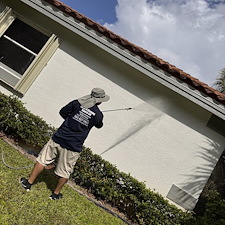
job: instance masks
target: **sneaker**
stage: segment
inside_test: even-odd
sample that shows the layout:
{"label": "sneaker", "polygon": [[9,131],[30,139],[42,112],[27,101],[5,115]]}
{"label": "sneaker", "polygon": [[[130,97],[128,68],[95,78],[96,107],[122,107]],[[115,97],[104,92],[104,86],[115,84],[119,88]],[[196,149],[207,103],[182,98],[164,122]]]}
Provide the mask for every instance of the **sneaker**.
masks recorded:
{"label": "sneaker", "polygon": [[61,193],[57,194],[53,193],[52,194],[49,198],[52,200],[58,200],[62,198],[62,194]]}
{"label": "sneaker", "polygon": [[30,191],[32,184],[29,183],[27,179],[23,177],[23,178],[20,179],[20,183],[21,183],[23,188],[28,191]]}

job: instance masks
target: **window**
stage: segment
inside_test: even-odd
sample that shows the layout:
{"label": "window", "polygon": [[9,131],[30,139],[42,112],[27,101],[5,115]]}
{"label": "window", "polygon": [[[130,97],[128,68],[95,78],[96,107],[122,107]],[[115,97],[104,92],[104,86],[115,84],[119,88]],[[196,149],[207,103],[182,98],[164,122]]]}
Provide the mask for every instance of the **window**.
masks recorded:
{"label": "window", "polygon": [[49,34],[27,21],[23,18],[13,13],[11,9],[7,7],[0,15],[0,79],[21,93],[25,93],[29,87],[43,68],[49,59],[57,48],[59,44],[58,38],[53,34]]}
{"label": "window", "polygon": [[26,70],[31,63],[35,58],[42,48],[47,41],[48,37],[22,21],[16,18],[8,28],[5,32],[0,39],[0,62],[8,66],[17,72],[22,76]]}

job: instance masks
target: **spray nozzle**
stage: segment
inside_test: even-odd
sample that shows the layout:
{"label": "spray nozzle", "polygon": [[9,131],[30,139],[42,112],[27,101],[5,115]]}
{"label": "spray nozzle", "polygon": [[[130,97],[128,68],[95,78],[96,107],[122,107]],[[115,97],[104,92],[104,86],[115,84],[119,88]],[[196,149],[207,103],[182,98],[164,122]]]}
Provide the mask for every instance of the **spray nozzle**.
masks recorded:
{"label": "spray nozzle", "polygon": [[131,108],[125,108],[121,109],[117,109],[105,110],[101,112],[104,112],[115,111],[128,110],[126,111],[133,109]]}

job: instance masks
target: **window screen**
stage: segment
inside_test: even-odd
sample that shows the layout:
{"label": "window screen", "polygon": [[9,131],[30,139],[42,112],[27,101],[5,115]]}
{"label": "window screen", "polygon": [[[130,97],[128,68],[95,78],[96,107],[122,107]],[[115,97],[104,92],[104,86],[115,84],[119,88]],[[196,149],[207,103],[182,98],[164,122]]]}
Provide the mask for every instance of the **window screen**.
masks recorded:
{"label": "window screen", "polygon": [[16,18],[0,39],[0,61],[4,64],[17,72],[22,75],[26,70],[40,51],[47,41],[49,37],[30,26],[17,18]]}

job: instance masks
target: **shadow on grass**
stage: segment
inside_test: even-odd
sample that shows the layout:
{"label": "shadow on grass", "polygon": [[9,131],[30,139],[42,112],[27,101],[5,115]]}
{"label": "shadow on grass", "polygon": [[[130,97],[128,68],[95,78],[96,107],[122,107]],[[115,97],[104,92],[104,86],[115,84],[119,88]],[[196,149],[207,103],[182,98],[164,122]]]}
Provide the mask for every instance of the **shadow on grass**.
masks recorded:
{"label": "shadow on grass", "polygon": [[46,184],[47,188],[47,189],[51,190],[52,193],[55,189],[58,182],[58,175],[57,177],[54,173],[54,169],[48,170],[44,169],[44,170],[36,179],[33,185],[37,184],[38,183],[44,182]]}

